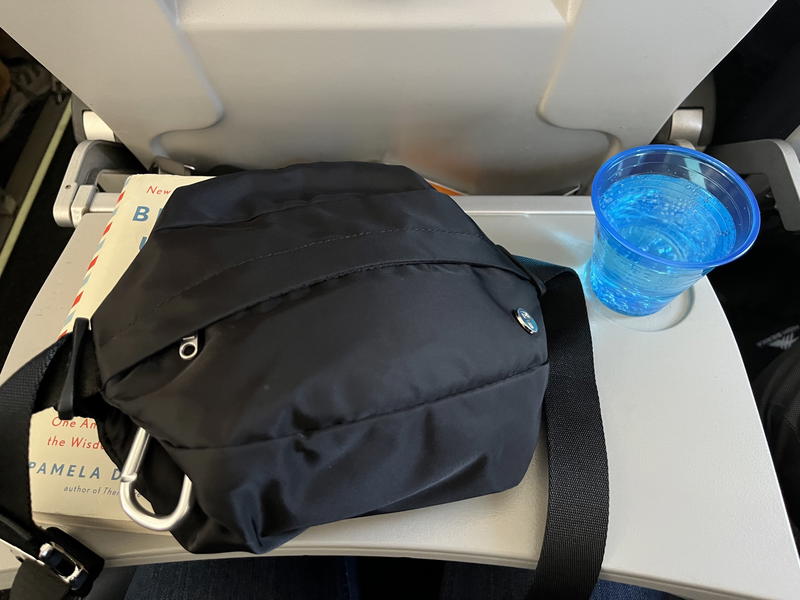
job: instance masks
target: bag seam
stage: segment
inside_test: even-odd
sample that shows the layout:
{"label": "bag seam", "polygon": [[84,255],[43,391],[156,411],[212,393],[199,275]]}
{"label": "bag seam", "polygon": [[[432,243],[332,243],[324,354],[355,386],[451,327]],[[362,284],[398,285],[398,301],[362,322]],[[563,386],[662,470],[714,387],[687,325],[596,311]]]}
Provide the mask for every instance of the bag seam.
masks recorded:
{"label": "bag seam", "polygon": [[335,194],[316,194],[314,198],[322,197],[322,199],[315,201],[307,201],[303,204],[281,207],[264,212],[255,214],[249,217],[237,220],[227,221],[201,222],[176,225],[169,225],[162,228],[155,227],[153,234],[157,233],[191,228],[196,227],[212,227],[233,225],[247,223],[262,217],[266,217],[271,215],[298,209],[312,209],[317,206],[331,202],[340,202],[347,198],[356,198],[360,200],[379,199],[385,196],[394,196],[408,194],[415,194],[421,192],[427,192],[430,190],[422,189],[410,190],[402,192],[388,192],[376,194],[363,194],[351,192],[343,192]]}
{"label": "bag seam", "polygon": [[402,414],[424,406],[429,406],[450,400],[482,390],[534,372],[549,364],[549,360],[545,362],[511,372],[497,379],[464,389],[460,390],[426,401],[419,402],[415,404],[382,412],[373,413],[348,421],[327,424],[316,428],[299,430],[289,434],[255,440],[236,445],[193,447],[178,446],[167,440],[159,439],[163,443],[178,450],[193,451],[216,450],[239,448],[243,448],[248,446],[296,438],[304,438],[311,434],[325,433],[335,429],[359,424],[370,420]]}
{"label": "bag seam", "polygon": [[397,228],[375,231],[368,231],[315,241],[291,248],[254,256],[225,267],[207,275],[160,301],[143,314],[138,315],[131,321],[102,343],[99,347],[104,347],[120,336],[126,333],[144,318],[153,313],[169,302],[177,298],[183,294],[230,270],[255,262],[278,256],[289,254],[312,247],[372,235],[384,235],[390,233],[397,233],[418,231],[472,237],[485,242],[483,236],[469,232],[451,231],[432,228]]}
{"label": "bag seam", "polygon": [[[524,281],[530,283],[528,279],[523,277],[517,272],[498,265],[476,263],[467,261],[452,259],[441,259],[435,260],[426,259],[422,260],[405,260],[358,267],[334,273],[329,273],[322,277],[311,280],[305,280],[300,283],[289,288],[285,288],[269,296],[261,298],[245,306],[235,309],[212,321],[194,326],[186,331],[200,331],[211,325],[239,312],[250,310],[255,307],[284,297],[301,289],[309,289],[322,284],[371,271],[376,271],[401,267],[418,266],[453,266],[474,269],[495,269],[522,279]],[[133,399],[131,397],[122,397],[117,394],[116,399],[123,402]],[[104,388],[109,380],[105,380],[102,384]],[[169,343],[177,343],[177,338]],[[101,344],[98,348],[104,348]]]}

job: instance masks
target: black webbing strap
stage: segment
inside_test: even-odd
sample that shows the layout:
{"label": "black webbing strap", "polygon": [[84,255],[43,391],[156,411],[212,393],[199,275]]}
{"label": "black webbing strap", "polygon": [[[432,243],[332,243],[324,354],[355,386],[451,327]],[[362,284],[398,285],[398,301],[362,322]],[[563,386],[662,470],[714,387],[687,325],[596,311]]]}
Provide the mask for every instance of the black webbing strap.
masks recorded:
{"label": "black webbing strap", "polygon": [[10,545],[17,555],[24,558],[15,578],[11,593],[11,600],[57,600],[74,596],[83,596],[90,590],[92,581],[102,568],[103,560],[93,552],[57,528],[42,529],[32,520],[28,458],[30,425],[32,414],[45,408],[55,406],[58,396],[43,393],[46,379],[57,372],[61,378],[75,366],[78,351],[65,345],[72,341],[72,334],[63,337],[28,362],[10,377],[0,388],[0,439],[4,441],[0,448],[0,473],[4,483],[0,487],[0,539]]}
{"label": "black webbing strap", "polygon": [[530,599],[545,600],[581,600],[589,598],[598,579],[605,548],[609,509],[608,464],[598,393],[596,388],[591,337],[582,286],[577,274],[569,268],[539,262],[531,259],[516,257],[523,267],[544,282],[547,289],[540,302],[545,319],[550,367],[549,383],[544,398],[544,418],[548,451],[549,483],[548,508],[543,542]]}
{"label": "black webbing strap", "polygon": [[11,591],[10,600],[59,600],[70,598],[71,590],[69,585],[60,577],[48,569],[43,567],[37,563],[26,559],[21,564],[16,574]]}
{"label": "black webbing strap", "polygon": [[33,358],[10,377],[0,388],[0,406],[2,410],[0,421],[0,437],[3,441],[3,449],[0,453],[0,470],[4,483],[0,488],[0,532],[5,540],[31,554],[38,549],[33,546],[38,540],[34,539],[38,530],[32,519],[31,513],[30,484],[28,463],[29,435],[32,414],[36,411],[36,402],[40,385],[54,356],[69,337],[65,336]]}

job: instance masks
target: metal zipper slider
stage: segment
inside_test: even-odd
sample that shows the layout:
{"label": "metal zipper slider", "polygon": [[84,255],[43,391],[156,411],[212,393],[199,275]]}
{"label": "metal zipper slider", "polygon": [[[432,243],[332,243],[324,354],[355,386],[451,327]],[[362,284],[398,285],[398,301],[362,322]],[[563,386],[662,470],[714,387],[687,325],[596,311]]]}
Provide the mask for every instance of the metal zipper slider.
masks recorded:
{"label": "metal zipper slider", "polygon": [[197,334],[193,334],[182,338],[179,348],[179,355],[182,360],[191,360],[196,356],[199,351],[199,339]]}

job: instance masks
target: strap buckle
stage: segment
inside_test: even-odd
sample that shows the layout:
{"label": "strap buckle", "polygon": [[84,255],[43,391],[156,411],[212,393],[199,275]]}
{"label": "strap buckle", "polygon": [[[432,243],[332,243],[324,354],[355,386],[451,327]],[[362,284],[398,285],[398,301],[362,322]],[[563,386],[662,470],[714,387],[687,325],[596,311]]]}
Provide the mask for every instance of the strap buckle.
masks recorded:
{"label": "strap buckle", "polygon": [[51,572],[64,582],[77,596],[83,596],[90,590],[94,581],[102,569],[103,560],[79,542],[57,528],[49,528],[42,533],[46,541],[33,543],[27,550],[19,547],[1,538],[0,542],[7,547],[20,562],[30,561]]}
{"label": "strap buckle", "polygon": [[72,556],[62,547],[54,543],[47,542],[41,545],[37,562],[47,567],[58,576],[74,590],[79,590],[89,577],[89,571],[82,563]]}

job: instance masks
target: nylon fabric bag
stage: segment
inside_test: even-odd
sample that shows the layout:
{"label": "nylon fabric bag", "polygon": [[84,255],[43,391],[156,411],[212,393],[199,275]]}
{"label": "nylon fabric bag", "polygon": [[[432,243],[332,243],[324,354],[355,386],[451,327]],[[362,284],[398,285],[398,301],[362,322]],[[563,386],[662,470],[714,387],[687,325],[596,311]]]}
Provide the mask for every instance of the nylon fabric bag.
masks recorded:
{"label": "nylon fabric bag", "polygon": [[[538,436],[542,401],[548,373],[546,340],[535,281],[505,253],[497,248],[450,198],[431,189],[421,177],[402,167],[365,164],[325,164],[224,176],[175,190],[142,251],[92,318],[92,335],[103,398],[112,409],[98,423],[102,444],[120,468],[136,427],[144,427],[153,438],[143,470],[143,493],[158,512],[168,513],[175,505],[183,473],[192,480],[196,498],[190,515],[173,534],[191,552],[266,551],[309,526],[360,515],[416,508],[504,490],[519,483],[529,464]],[[182,360],[178,349],[183,337],[197,334],[200,351],[192,361]],[[532,336],[515,320],[514,310],[524,308],[542,328]]]}

